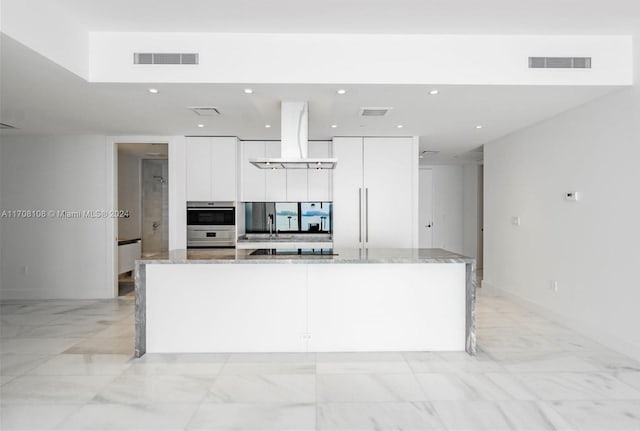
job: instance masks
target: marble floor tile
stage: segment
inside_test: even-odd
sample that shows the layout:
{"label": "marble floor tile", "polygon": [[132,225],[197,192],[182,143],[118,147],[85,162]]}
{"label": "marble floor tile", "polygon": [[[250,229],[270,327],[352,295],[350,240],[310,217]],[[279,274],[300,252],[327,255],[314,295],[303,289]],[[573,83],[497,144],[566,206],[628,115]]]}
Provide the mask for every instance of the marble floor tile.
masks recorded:
{"label": "marble floor tile", "polygon": [[[480,351],[476,356],[471,356],[463,352],[413,352],[404,354],[413,373],[471,373],[500,372],[504,370],[501,364]],[[462,353],[465,355],[457,355],[457,353]]]}
{"label": "marble floor tile", "polygon": [[68,404],[68,405],[55,404],[41,405],[22,405],[0,404],[0,429],[4,431],[19,430],[39,431],[55,429],[62,421],[75,411],[79,409],[81,405]]}
{"label": "marble floor tile", "polygon": [[485,376],[501,389],[504,393],[508,394],[511,399],[518,400],[538,400],[538,397],[519,380],[512,375],[507,373],[486,373]]}
{"label": "marble floor tile", "polygon": [[382,361],[360,361],[358,362],[318,362],[316,365],[316,372],[319,374],[411,374],[412,370],[407,362],[403,361],[392,362]]}
{"label": "marble floor tile", "polygon": [[98,392],[92,401],[99,403],[128,404],[182,403],[198,403],[204,399],[214,381],[214,377],[210,376],[151,375],[121,375],[112,381]]}
{"label": "marble floor tile", "polygon": [[18,376],[4,375],[0,375],[0,386],[16,378]]}
{"label": "marble floor tile", "polygon": [[571,426],[563,429],[572,429],[602,431],[635,431],[640,430],[640,400],[616,401],[611,400],[603,401],[563,401],[553,402],[550,406],[571,424]]}
{"label": "marble floor tile", "polygon": [[514,376],[542,400],[583,400],[640,399],[640,391],[621,382],[611,375],[600,373],[529,373],[525,374],[518,374]]}
{"label": "marble floor tile", "polygon": [[134,338],[135,334],[135,324],[115,324],[103,328],[94,334],[95,337],[100,338],[126,337]]}
{"label": "marble floor tile", "polygon": [[134,340],[130,337],[122,337],[106,338],[92,337],[75,343],[64,350],[64,353],[75,354],[120,354],[133,355],[134,351]]}
{"label": "marble floor tile", "polygon": [[318,374],[317,379],[317,390],[318,402],[326,403],[345,402],[387,402],[420,401],[427,400],[416,378],[409,374],[376,374],[372,375],[334,374]]}
{"label": "marble floor tile", "polygon": [[318,430],[332,431],[399,430],[444,430],[445,428],[432,406],[428,403],[419,402],[403,403],[342,403],[318,404],[317,411]]}
{"label": "marble floor tile", "polygon": [[0,338],[14,338],[20,335],[29,329],[34,327],[29,326],[12,324],[6,323],[7,324],[2,323],[4,324],[0,324]]}
{"label": "marble floor tile", "polygon": [[229,355],[225,354],[147,354],[140,358],[131,359],[129,366],[124,374],[157,375],[191,375],[214,376],[218,375],[227,361]]}
{"label": "marble floor tile", "polygon": [[502,365],[506,371],[515,373],[526,372],[596,372],[600,370],[592,363],[572,353],[560,352],[551,353],[547,352],[529,351],[511,351],[509,352],[494,352],[493,355]]}
{"label": "marble floor tile", "polygon": [[585,352],[580,354],[580,357],[600,370],[609,372],[630,371],[635,371],[640,372],[640,361],[638,361],[618,353],[611,351],[599,351],[597,352]]}
{"label": "marble floor tile", "polygon": [[81,407],[64,420],[57,428],[61,430],[121,430],[125,431],[142,430],[183,430],[198,408],[199,404],[181,404],[177,403],[157,404],[120,404],[90,403]]}
{"label": "marble floor tile", "polygon": [[640,371],[622,371],[615,375],[617,379],[626,384],[640,391]]}
{"label": "marble floor tile", "polygon": [[316,377],[312,375],[298,374],[290,375],[279,374],[275,375],[220,375],[215,381],[204,402],[241,403],[314,403],[316,399]]}
{"label": "marble floor tile", "polygon": [[7,376],[15,376],[22,375],[48,360],[52,356],[39,354],[34,355],[12,354],[4,354],[0,356],[0,375]]}
{"label": "marble floor tile", "polygon": [[316,360],[318,363],[325,362],[373,362],[377,361],[384,362],[400,362],[405,361],[404,353],[396,352],[333,352],[329,353],[316,353]]}
{"label": "marble floor tile", "polygon": [[432,374],[416,374],[416,377],[422,388],[428,400],[507,400],[512,399],[511,395],[504,390],[485,375],[477,373],[469,374],[442,374],[430,373]]}
{"label": "marble floor tile", "polygon": [[129,355],[93,354],[61,354],[52,357],[26,374],[32,375],[74,375],[78,376],[85,375],[111,375],[115,376],[120,374],[129,367],[129,362],[131,358]]}
{"label": "marble floor tile", "polygon": [[317,365],[313,362],[281,362],[232,362],[231,360],[224,364],[220,372],[221,375],[252,375],[297,374],[315,374]]}
{"label": "marble floor tile", "polygon": [[57,354],[61,353],[75,344],[81,341],[81,338],[8,338],[0,339],[0,350],[2,353],[25,354]]}
{"label": "marble floor tile", "polygon": [[459,430],[463,431],[474,430],[500,431],[505,430],[523,430],[539,431],[556,429],[552,419],[548,415],[536,402],[528,401],[470,401],[466,402],[446,401],[433,401],[433,405],[437,414],[448,430]]}
{"label": "marble floor tile", "polygon": [[112,380],[113,376],[20,376],[0,387],[0,398],[3,404],[77,404],[87,402],[93,398],[96,394]]}
{"label": "marble floor tile", "polygon": [[87,337],[97,333],[105,328],[107,326],[98,324],[80,326],[68,324],[54,324],[32,327],[22,332],[21,337],[41,338],[45,337],[56,338],[78,338]]}
{"label": "marble floor tile", "polygon": [[280,430],[285,431],[310,431],[316,429],[316,409],[314,404],[295,403],[279,404],[236,404],[202,403],[185,429],[191,430],[214,431],[243,430],[262,431]]}

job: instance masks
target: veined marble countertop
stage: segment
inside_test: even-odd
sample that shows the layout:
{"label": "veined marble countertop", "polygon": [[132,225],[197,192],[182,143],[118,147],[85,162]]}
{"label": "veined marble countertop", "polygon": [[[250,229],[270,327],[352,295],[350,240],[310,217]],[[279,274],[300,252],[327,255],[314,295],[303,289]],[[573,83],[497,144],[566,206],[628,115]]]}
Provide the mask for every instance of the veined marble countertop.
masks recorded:
{"label": "veined marble countertop", "polygon": [[141,264],[208,264],[231,263],[251,263],[255,264],[264,263],[334,263],[338,264],[353,263],[462,263],[475,264],[475,259],[445,250],[436,248],[426,249],[412,249],[390,248],[381,249],[333,248],[334,255],[250,255],[256,249],[179,249],[145,259],[136,260]]}

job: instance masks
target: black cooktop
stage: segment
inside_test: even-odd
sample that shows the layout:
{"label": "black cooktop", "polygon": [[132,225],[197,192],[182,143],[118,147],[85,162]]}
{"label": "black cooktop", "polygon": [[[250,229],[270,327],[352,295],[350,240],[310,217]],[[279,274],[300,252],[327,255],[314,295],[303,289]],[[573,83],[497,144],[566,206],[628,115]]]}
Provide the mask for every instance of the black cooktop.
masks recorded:
{"label": "black cooktop", "polygon": [[261,255],[290,256],[300,255],[303,256],[336,256],[332,249],[324,248],[299,248],[297,249],[258,249],[249,254],[252,255]]}

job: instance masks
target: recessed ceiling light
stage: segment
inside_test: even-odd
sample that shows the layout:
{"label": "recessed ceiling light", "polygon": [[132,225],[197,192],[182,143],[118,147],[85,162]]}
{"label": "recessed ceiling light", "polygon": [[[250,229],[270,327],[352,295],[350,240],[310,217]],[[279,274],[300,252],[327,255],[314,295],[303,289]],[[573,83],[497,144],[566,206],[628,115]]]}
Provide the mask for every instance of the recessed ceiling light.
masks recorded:
{"label": "recessed ceiling light", "polygon": [[482,129],[483,127],[483,125],[476,125],[475,128],[478,129]]}
{"label": "recessed ceiling light", "polygon": [[245,88],[244,91],[245,94],[251,94],[253,93],[253,89],[249,88]]}
{"label": "recessed ceiling light", "polygon": [[337,94],[342,95],[346,94],[348,92],[344,89],[339,89],[335,92],[337,92]]}
{"label": "recessed ceiling light", "polygon": [[206,127],[205,126],[204,124],[198,124],[197,127],[202,128]]}
{"label": "recessed ceiling light", "polygon": [[332,124],[331,127],[332,128],[336,128],[339,127],[335,124]]}
{"label": "recessed ceiling light", "polygon": [[271,125],[269,124],[265,124],[265,128],[271,128]]}
{"label": "recessed ceiling light", "polygon": [[150,88],[149,87],[148,92],[154,94],[158,94],[159,92],[159,90],[155,88]]}
{"label": "recessed ceiling light", "polygon": [[404,127],[402,124],[398,124],[396,127],[400,129]]}
{"label": "recessed ceiling light", "polygon": [[429,91],[430,96],[431,95],[435,95],[439,94],[439,90],[434,90],[436,89]]}

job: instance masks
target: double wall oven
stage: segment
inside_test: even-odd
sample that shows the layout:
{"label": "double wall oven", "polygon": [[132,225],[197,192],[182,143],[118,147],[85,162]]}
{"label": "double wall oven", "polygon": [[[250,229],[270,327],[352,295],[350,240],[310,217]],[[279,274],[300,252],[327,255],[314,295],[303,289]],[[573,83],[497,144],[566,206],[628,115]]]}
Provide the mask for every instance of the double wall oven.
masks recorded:
{"label": "double wall oven", "polygon": [[200,202],[187,202],[187,248],[222,248],[220,247],[233,248],[236,244],[236,229],[235,224],[236,216],[235,212],[236,208],[234,202]]}

